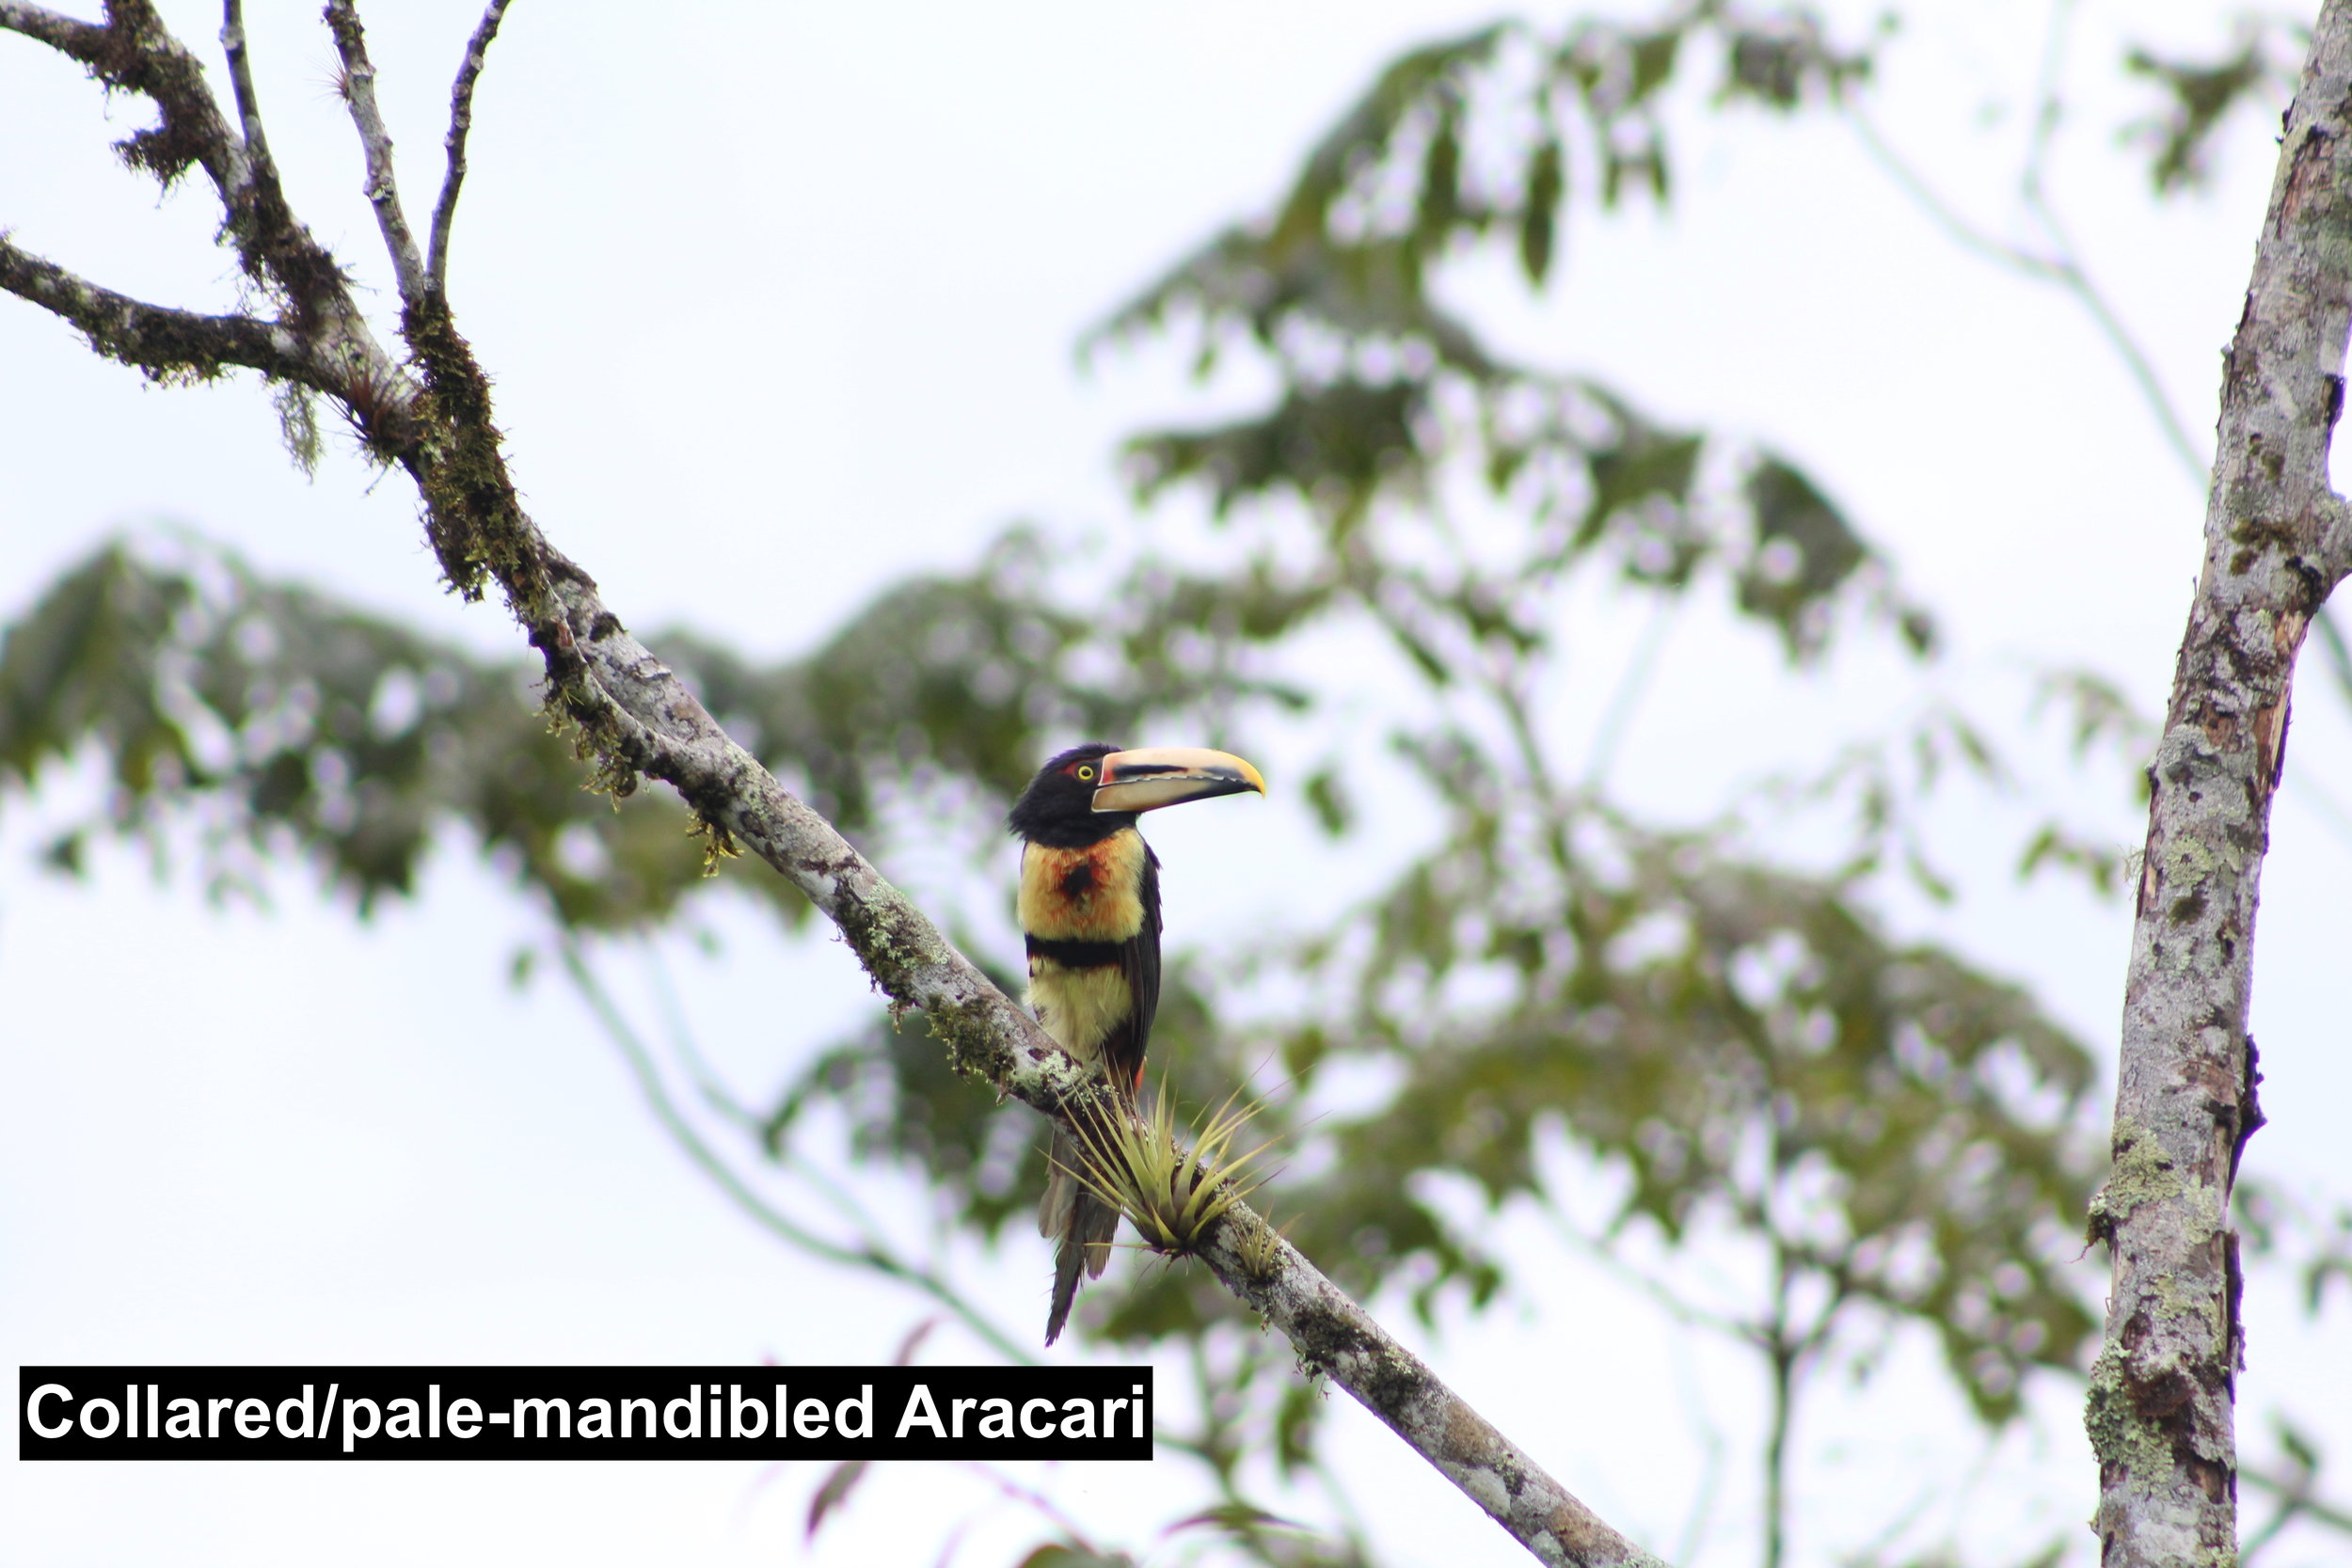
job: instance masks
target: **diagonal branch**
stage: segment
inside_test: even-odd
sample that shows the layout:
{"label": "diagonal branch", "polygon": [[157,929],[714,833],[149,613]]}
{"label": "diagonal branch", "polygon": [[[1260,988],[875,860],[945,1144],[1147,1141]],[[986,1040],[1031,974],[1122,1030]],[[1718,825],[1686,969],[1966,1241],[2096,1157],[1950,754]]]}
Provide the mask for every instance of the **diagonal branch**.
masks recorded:
{"label": "diagonal branch", "polygon": [[433,216],[427,261],[426,284],[435,293],[445,293],[449,241],[457,199],[467,170],[467,143],[470,129],[474,90],[485,61],[487,49],[496,36],[510,0],[490,0],[469,42],[453,88],[450,122],[445,137],[446,173]]}
{"label": "diagonal branch", "polygon": [[330,0],[324,12],[344,68],[340,85],[362,145],[366,170],[365,197],[373,205],[403,302],[413,305],[424,294],[424,268],[399,197],[391,139],[380,112],[375,94],[375,71],[365,47],[364,32],[354,0]]}
{"label": "diagonal branch", "polygon": [[2059,0],[2052,8],[2043,54],[2033,130],[2019,184],[2021,201],[2052,247],[2043,251],[1996,236],[1959,211],[1893,148],[1856,98],[1846,98],[1841,106],[1867,151],[1897,185],[1956,244],[2036,281],[2053,283],[2074,295],[2123,365],[2153,415],[2168,446],[2193,480],[2202,483],[2207,466],[2149,356],[2103,290],[2099,288],[2048,196],[2047,169],[2061,114],[2058,86],[2074,0]]}
{"label": "diagonal branch", "polygon": [[2047,174],[2053,145],[2064,114],[2059,87],[2077,0],[2056,0],[2049,16],[2033,132],[2020,182],[2021,199],[2056,248],[2064,269],[2060,280],[2086,309],[2133,377],[2166,439],[2186,472],[2200,483],[2206,477],[2206,465],[2198,444],[2173,405],[2153,365],[2103,292],[2092,282],[2080,252],[2049,199]]}
{"label": "diagonal branch", "polygon": [[62,318],[84,333],[95,353],[135,367],[155,380],[210,380],[232,366],[322,388],[320,370],[302,337],[282,324],[242,314],[210,315],[146,303],[101,287],[47,260],[19,248],[0,233],[0,288]]}
{"label": "diagonal branch", "polygon": [[[787,792],[718,726],[692,693],[620,626],[590,580],[520,518],[561,613],[554,626],[532,628],[552,673],[577,657],[580,678],[558,677],[574,714],[598,741],[645,773],[672,784],[703,818],[787,876],[838,927],[877,984],[899,1006],[921,1008],[957,1067],[1064,1122],[1102,1114],[1115,1102],[1089,1071],[1060,1052],[1021,1007],[1005,996],[820,816]],[[1251,1211],[1237,1204],[1199,1255],[1230,1291],[1289,1338],[1304,1364],[1328,1374],[1547,1564],[1656,1564],[1605,1524],[1480,1416]],[[599,732],[605,704],[620,722]],[[509,590],[519,610],[533,595]]]}
{"label": "diagonal branch", "polygon": [[1865,149],[1882,169],[1955,244],[2037,280],[2064,281],[2068,272],[2068,262],[1992,234],[1948,201],[1885,137],[1857,98],[1849,97],[1839,104]]}

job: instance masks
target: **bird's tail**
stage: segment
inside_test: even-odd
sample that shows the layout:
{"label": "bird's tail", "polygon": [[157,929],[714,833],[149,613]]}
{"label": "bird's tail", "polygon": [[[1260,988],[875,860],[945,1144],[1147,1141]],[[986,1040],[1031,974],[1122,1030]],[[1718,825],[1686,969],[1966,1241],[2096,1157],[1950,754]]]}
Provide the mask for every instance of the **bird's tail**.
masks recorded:
{"label": "bird's tail", "polygon": [[1089,1156],[1077,1141],[1057,1127],[1051,1144],[1051,1164],[1039,1222],[1041,1235],[1057,1242],[1054,1288],[1045,1341],[1054,1344],[1073,1309],[1082,1266],[1087,1278],[1098,1277],[1105,1271],[1120,1218],[1120,1212],[1089,1190],[1078,1174]]}

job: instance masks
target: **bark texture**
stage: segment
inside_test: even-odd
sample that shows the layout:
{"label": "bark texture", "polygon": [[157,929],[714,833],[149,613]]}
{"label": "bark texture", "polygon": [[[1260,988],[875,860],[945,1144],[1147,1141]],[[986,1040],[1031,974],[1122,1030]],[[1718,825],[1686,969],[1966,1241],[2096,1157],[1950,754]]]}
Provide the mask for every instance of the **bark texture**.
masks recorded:
{"label": "bark texture", "polygon": [[[671,784],[697,815],[714,854],[749,849],[787,878],[837,926],[878,988],[898,1007],[920,1009],[958,1069],[1059,1120],[1128,1114],[1119,1099],[1055,1043],[816,812],[788,793],[623,626],[587,573],[560,553],[518,504],[493,418],[488,380],[453,324],[442,278],[473,96],[505,0],[490,0],[453,87],[446,168],[426,260],[406,219],[356,3],[331,0],[326,16],[344,69],[341,87],[361,147],[364,184],[399,285],[404,356],[389,354],[358,308],[345,275],[288,208],[268,153],[234,0],[223,29],[238,118],[223,115],[196,61],[144,0],[109,0],[103,24],[80,22],[23,0],[0,0],[0,28],[49,43],[111,87],[151,100],[162,122],[122,144],[126,161],[169,181],[201,167],[223,205],[224,235],[276,315],[205,316],[131,300],[0,239],[0,288],[72,323],[100,351],[164,380],[205,378],[240,367],[333,402],[375,457],[408,473],[423,498],[428,535],[449,583],[469,598],[496,586],[545,660],[548,707],[570,721],[600,787],[626,795],[645,776]],[[1290,1338],[1304,1364],[1339,1383],[1545,1563],[1590,1568],[1661,1568],[1549,1477],[1246,1206],[1235,1205],[1207,1236],[1197,1255],[1238,1298]]]}
{"label": "bark texture", "polygon": [[2293,667],[2310,621],[2346,570],[2352,541],[2344,502],[2328,487],[2328,446],[2344,401],[2343,367],[2352,318],[2352,0],[2326,0],[2281,142],[2280,160],[2241,321],[2227,354],[2203,559],[2156,757],[2123,1012],[2111,1177],[2091,1206],[2090,1234],[2110,1243],[2113,1271],[2104,1347],[2094,1366],[2085,1418],[2101,1470],[2095,1528],[2106,1568],[2224,1564],[2236,1561],[2233,1378],[2242,1362],[2237,1243],[2227,1212],[2240,1152],[2259,1123],[2255,1047],[2247,1031],[2257,895],[2272,803],[2282,773]]}

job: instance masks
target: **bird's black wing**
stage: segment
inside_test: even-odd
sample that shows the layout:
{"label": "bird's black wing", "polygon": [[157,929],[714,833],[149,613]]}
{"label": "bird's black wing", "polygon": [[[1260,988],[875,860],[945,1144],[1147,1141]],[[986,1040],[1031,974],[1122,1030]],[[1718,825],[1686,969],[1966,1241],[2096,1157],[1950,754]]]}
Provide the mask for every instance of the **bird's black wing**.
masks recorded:
{"label": "bird's black wing", "polygon": [[1120,944],[1120,968],[1131,993],[1131,1010],[1127,1019],[1111,1030],[1101,1050],[1108,1079],[1132,1100],[1139,1085],[1159,996],[1161,977],[1161,917],[1157,855],[1146,844],[1139,890],[1142,918],[1135,935]]}

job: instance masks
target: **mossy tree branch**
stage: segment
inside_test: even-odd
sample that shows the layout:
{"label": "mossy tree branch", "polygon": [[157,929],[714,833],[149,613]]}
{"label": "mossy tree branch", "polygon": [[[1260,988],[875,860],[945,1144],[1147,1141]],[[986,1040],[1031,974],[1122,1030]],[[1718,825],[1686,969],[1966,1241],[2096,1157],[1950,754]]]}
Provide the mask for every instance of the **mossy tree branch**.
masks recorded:
{"label": "mossy tree branch", "polygon": [[[82,326],[102,349],[155,375],[243,365],[335,398],[371,451],[410,474],[425,502],[428,534],[446,579],[469,598],[496,584],[545,662],[548,706],[569,720],[602,788],[626,795],[645,776],[672,784],[699,817],[715,854],[749,849],[785,876],[836,925],[874,982],[898,1007],[921,1010],[957,1069],[1068,1125],[1123,1112],[1092,1073],[1066,1054],[832,827],[725,734],[692,692],[622,626],[587,573],[561,554],[520,507],[494,421],[488,381],[421,262],[399,204],[355,4],[334,0],[326,13],[346,64],[345,90],[367,154],[367,184],[401,288],[405,366],[386,353],[354,305],[343,275],[287,208],[262,149],[258,103],[243,77],[241,28],[231,53],[243,135],[221,115],[196,62],[142,0],[111,2],[103,28],[0,0],[0,27],[48,42],[110,85],[155,101],[164,123],[134,139],[125,158],[167,182],[198,164],[212,176],[225,211],[224,234],[248,273],[285,303],[281,319],[199,317],[128,301],[9,248],[0,286]],[[1304,1365],[1336,1381],[1544,1562],[1590,1568],[1659,1563],[1601,1521],[1465,1402],[1254,1212],[1236,1203],[1201,1240],[1197,1255],[1236,1297],[1289,1338]],[[469,97],[491,22],[486,17],[459,87]],[[165,329],[184,320],[203,326],[177,339]]]}
{"label": "mossy tree branch", "polygon": [[2086,1418],[2102,1474],[2095,1525],[2107,1568],[2236,1560],[2234,1374],[2242,1361],[2238,1243],[2227,1214],[2240,1153],[2260,1123],[2254,1043],[2246,1032],[2257,896],[2272,804],[2282,774],[2293,668],[2309,625],[2352,563],[2352,527],[2328,478],[2328,445],[2344,402],[2346,341],[2352,330],[2352,0],[2325,0],[2286,129],[2243,315],[2226,357],[2202,563],[2151,777],[2151,810],[2126,984],[2111,1178],[2091,1206],[2091,1235],[2110,1243],[2113,1270],[2104,1348],[2093,1370]]}
{"label": "mossy tree branch", "polygon": [[243,314],[211,315],[147,303],[99,286],[63,267],[16,246],[5,233],[0,233],[0,289],[47,309],[82,331],[95,353],[135,367],[163,382],[212,380],[232,368],[254,369],[274,379],[308,382],[321,370],[310,358],[310,343],[289,325]]}

